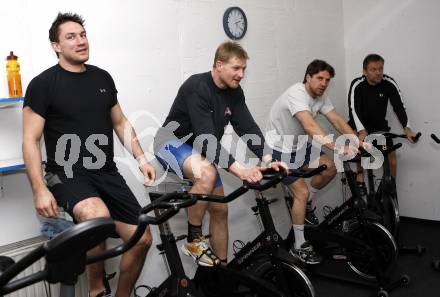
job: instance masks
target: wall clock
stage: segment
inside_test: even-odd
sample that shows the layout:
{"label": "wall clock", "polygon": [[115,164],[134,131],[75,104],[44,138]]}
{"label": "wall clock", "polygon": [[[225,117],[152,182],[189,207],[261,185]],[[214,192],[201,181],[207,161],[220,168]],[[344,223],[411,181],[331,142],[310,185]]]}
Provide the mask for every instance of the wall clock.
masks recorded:
{"label": "wall clock", "polygon": [[246,33],[247,29],[247,20],[246,16],[244,12],[241,8],[237,7],[229,7],[225,12],[223,16],[223,27],[226,34],[230,39],[237,40],[243,38]]}

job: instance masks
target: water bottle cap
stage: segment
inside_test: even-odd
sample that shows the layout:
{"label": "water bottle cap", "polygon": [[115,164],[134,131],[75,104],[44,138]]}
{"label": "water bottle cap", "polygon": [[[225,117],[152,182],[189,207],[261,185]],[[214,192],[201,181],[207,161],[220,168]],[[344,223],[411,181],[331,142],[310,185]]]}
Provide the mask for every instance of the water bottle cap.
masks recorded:
{"label": "water bottle cap", "polygon": [[13,54],[13,51],[10,51],[10,55],[8,57],[7,55],[7,60],[16,60],[19,58]]}

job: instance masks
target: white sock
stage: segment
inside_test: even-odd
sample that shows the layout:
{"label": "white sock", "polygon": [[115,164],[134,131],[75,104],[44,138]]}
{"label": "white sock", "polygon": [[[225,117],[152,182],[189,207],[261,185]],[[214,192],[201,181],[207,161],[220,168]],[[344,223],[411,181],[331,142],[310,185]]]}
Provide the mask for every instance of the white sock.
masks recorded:
{"label": "white sock", "polygon": [[312,201],[313,197],[316,195],[319,190],[320,189],[317,189],[310,185],[309,188],[309,195],[308,202]]}
{"label": "white sock", "polygon": [[305,242],[304,233],[304,225],[299,225],[293,224],[293,228],[295,240],[295,249],[299,249],[301,245]]}

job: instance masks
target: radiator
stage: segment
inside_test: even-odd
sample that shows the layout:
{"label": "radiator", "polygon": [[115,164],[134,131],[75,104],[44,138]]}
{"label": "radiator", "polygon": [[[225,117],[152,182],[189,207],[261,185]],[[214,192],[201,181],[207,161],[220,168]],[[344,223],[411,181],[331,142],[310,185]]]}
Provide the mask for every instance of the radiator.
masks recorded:
{"label": "radiator", "polygon": [[[42,236],[32,238],[0,247],[0,255],[9,257],[17,261],[47,240],[47,238]],[[4,296],[7,297],[60,297],[59,284],[50,285],[46,282],[40,282]],[[76,287],[76,297],[87,297],[87,280],[84,274],[79,277]],[[44,269],[45,259],[42,258],[17,276],[20,278],[41,270]]]}

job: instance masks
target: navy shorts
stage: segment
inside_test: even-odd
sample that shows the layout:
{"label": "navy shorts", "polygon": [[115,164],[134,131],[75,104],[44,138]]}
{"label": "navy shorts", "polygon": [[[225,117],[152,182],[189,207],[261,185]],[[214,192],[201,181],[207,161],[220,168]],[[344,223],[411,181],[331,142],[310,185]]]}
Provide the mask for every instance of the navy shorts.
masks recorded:
{"label": "navy shorts", "polygon": [[137,225],[141,206],[121,175],[116,171],[111,172],[95,171],[73,171],[73,178],[68,178],[62,170],[55,172],[46,172],[45,179],[49,189],[55,197],[57,204],[61,207],[74,218],[73,209],[76,204],[81,201],[91,197],[100,197],[108,208],[111,216],[114,220],[123,222],[128,224]]}
{"label": "navy shorts", "polygon": [[[196,154],[191,146],[185,143],[182,143],[176,140],[172,140],[165,143],[156,154],[156,157],[163,167],[163,168],[176,174],[181,178],[187,178],[184,174],[183,169],[183,165],[185,160],[192,155]],[[217,171],[216,181],[214,187],[222,187],[222,182],[220,176]]]}
{"label": "navy shorts", "polygon": [[[312,146],[310,143],[307,143],[307,148],[306,146],[305,152],[301,152],[301,149],[298,150],[291,153],[283,153],[278,151],[274,149],[272,155],[273,159],[287,163],[290,169],[298,169],[309,164],[312,156]],[[290,185],[300,178],[295,176],[289,176],[284,178],[282,182],[286,185]],[[313,151],[314,154],[317,154],[315,159],[324,154],[322,150],[317,153]]]}

